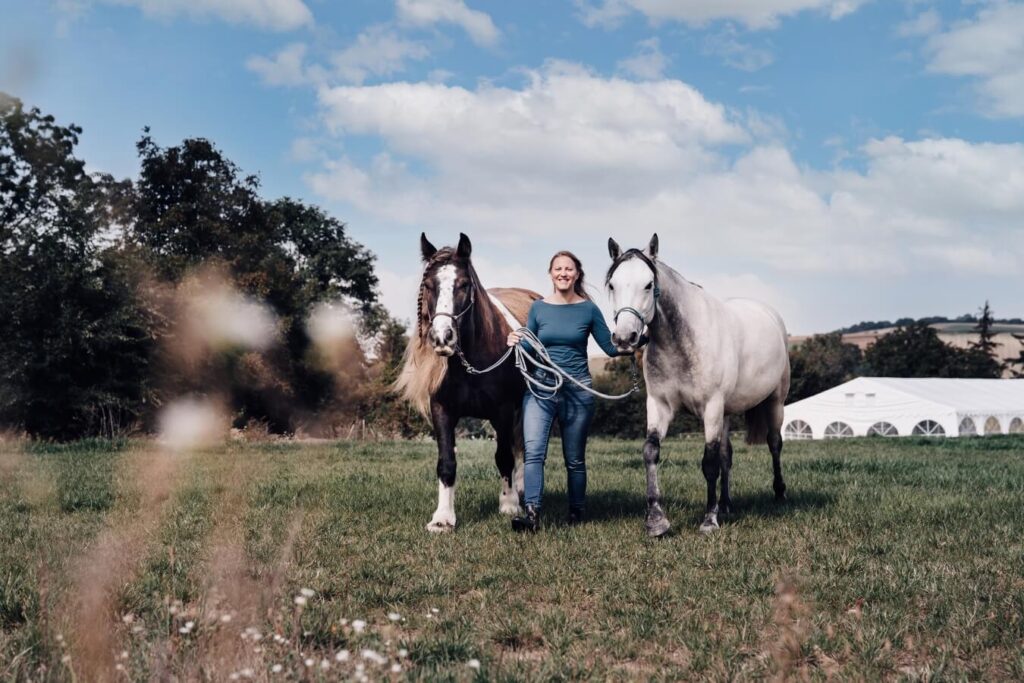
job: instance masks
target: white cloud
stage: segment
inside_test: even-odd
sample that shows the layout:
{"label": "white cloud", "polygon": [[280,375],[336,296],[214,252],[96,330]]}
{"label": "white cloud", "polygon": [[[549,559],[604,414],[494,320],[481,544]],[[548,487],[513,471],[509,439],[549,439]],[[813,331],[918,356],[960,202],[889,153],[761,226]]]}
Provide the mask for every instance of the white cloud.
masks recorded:
{"label": "white cloud", "polygon": [[942,27],[942,19],[938,12],[934,9],[930,9],[920,13],[915,17],[902,23],[897,26],[897,34],[904,37],[927,36],[935,33]]}
{"label": "white cloud", "polygon": [[408,60],[424,60],[430,53],[426,46],[420,43],[403,38],[391,28],[385,25],[377,25],[370,27],[359,35],[353,44],[333,54],[331,60],[335,73],[346,82],[360,84],[370,76],[389,76],[404,71]]}
{"label": "white cloud", "polygon": [[[551,62],[543,70],[527,72],[527,83],[521,90],[481,85],[477,90],[432,83],[390,83],[376,86],[323,88],[318,92],[325,121],[333,133],[381,136],[394,154],[415,158],[437,167],[437,182],[452,190],[472,188],[475,200],[495,204],[529,197],[534,204],[566,204],[560,188],[567,184],[584,186],[611,196],[632,196],[658,186],[664,177],[679,177],[715,162],[703,151],[706,144],[745,142],[747,133],[728,117],[724,107],[707,102],[695,89],[679,81],[633,82],[620,79],[604,79],[573,65]],[[388,185],[401,168],[380,159],[368,173]],[[568,201],[589,202],[583,196]]]}
{"label": "white cloud", "polygon": [[771,64],[774,60],[774,54],[769,50],[753,46],[738,39],[736,29],[730,24],[724,30],[707,36],[703,47],[705,54],[719,56],[726,65],[741,70],[751,72],[759,70]]}
{"label": "white cloud", "polygon": [[246,24],[269,30],[282,31],[292,30],[305,26],[313,25],[314,21],[312,13],[302,0],[96,0],[104,3],[138,7],[148,16],[171,17],[184,14],[197,19],[217,18],[234,24]]}
{"label": "white cloud", "polygon": [[307,84],[316,81],[316,73],[311,71],[305,66],[304,61],[307,50],[307,45],[300,43],[294,43],[278,51],[273,57],[253,56],[246,61],[246,67],[258,75],[265,84],[272,86],[295,86]]}
{"label": "white cloud", "polygon": [[[385,150],[366,163],[346,157],[330,161],[306,179],[318,194],[394,223],[419,227],[426,221],[520,248],[530,241],[553,246],[559,240],[631,229],[677,236],[678,253],[708,257],[724,253],[770,268],[796,272],[909,273],[934,267],[968,274],[984,267],[1003,272],[1024,260],[1024,241],[1014,237],[1024,205],[1024,145],[972,143],[955,139],[877,139],[854,151],[864,170],[815,170],[799,166],[756,111],[740,119],[684,83],[673,80],[636,82],[602,77],[565,63],[553,63],[528,75],[520,89],[480,85],[474,90],[432,83],[394,83],[365,87],[320,88],[319,97],[330,134],[376,136]],[[957,259],[951,245],[969,245]]]}
{"label": "white cloud", "polygon": [[581,0],[574,0],[583,21],[587,26],[613,26],[633,12],[640,12],[653,22],[676,21],[692,25],[701,26],[716,20],[736,20],[751,29],[775,28],[781,18],[810,10],[826,13],[832,19],[837,19],[854,11],[868,0],[689,0],[682,2],[674,0]]}
{"label": "white cloud", "polygon": [[499,41],[501,34],[488,14],[468,8],[463,0],[397,0],[396,7],[399,21],[405,24],[420,27],[428,27],[440,23],[454,24],[462,28],[477,45],[492,46]]}
{"label": "white cloud", "polygon": [[617,67],[619,71],[644,80],[654,80],[662,78],[669,62],[668,58],[661,52],[659,39],[655,37],[638,42],[636,52],[630,57],[617,63]]}
{"label": "white cloud", "polygon": [[957,24],[948,30],[929,39],[927,47],[931,60],[928,69],[937,73],[978,78],[977,89],[982,101],[981,105],[986,114],[997,117],[1024,117],[1024,3],[997,2],[983,7],[975,19]]}

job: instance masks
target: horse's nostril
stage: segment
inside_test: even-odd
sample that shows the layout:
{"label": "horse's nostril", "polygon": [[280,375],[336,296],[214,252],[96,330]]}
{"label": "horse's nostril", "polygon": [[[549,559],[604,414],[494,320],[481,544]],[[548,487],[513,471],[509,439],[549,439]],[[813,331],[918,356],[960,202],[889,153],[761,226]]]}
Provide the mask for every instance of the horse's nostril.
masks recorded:
{"label": "horse's nostril", "polygon": [[629,340],[630,344],[633,344],[637,342],[638,338],[638,333],[633,331],[630,335]]}

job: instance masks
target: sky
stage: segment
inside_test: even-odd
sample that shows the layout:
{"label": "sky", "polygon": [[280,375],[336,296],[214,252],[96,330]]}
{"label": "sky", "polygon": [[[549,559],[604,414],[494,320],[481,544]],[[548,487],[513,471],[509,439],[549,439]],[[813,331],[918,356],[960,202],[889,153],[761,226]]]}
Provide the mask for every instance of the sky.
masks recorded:
{"label": "sky", "polygon": [[581,258],[595,298],[608,311],[602,284],[609,236],[625,247],[642,247],[657,232],[661,259],[714,295],[758,298],[780,310],[792,334],[823,332],[864,320],[973,313],[988,299],[998,317],[1024,317],[1024,1],[806,0],[0,0],[0,89],[84,130],[77,153],[93,170],[137,177],[136,142],[148,125],[157,144],[172,146],[189,137],[208,137],[246,173],[259,175],[264,197],[291,196],[320,206],[348,224],[349,234],[376,254],[383,302],[399,318],[412,319],[420,274],[419,233],[424,230],[435,245],[456,244],[460,231],[472,238],[474,262],[486,286],[521,286],[550,292],[546,271],[551,253],[568,248]]}

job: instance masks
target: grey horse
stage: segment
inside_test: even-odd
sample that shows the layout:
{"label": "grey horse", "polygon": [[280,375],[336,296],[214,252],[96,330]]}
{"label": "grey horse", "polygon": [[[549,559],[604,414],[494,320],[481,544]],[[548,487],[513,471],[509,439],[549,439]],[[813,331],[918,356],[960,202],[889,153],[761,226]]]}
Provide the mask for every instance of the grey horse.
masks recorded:
{"label": "grey horse", "polygon": [[[661,442],[676,411],[682,407],[703,420],[705,442],[702,469],[707,485],[707,504],[700,531],[707,534],[719,528],[718,515],[731,512],[729,481],[732,462],[729,415],[745,414],[748,444],[767,444],[773,460],[773,486],[776,498],[783,501],[786,489],[781,469],[783,406],[791,383],[786,328],[779,314],[767,305],[750,299],[717,299],[658,259],[658,237],[654,234],[646,250],[630,249],[623,252],[612,238],[608,243],[612,263],[605,279],[615,316],[612,341],[622,350],[637,348],[646,328],[649,340],[644,359],[644,375],[647,388],[647,437],[643,450],[647,481],[646,531],[651,536],[663,536],[671,526],[662,508],[657,468]],[[722,483],[720,499],[716,490],[719,477]]]}

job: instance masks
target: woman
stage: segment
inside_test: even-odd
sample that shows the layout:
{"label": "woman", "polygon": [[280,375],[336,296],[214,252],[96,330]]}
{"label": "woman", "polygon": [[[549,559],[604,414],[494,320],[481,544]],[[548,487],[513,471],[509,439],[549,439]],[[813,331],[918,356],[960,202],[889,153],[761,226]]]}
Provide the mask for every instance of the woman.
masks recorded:
{"label": "woman", "polygon": [[[566,380],[552,400],[539,399],[527,390],[524,399],[523,424],[525,446],[524,469],[524,492],[525,512],[511,521],[515,531],[534,531],[538,530],[544,477],[544,466],[552,423],[557,418],[560,425],[567,479],[570,524],[577,524],[583,520],[587,478],[585,459],[586,440],[594,409],[594,396]],[[544,344],[552,360],[568,374],[589,387],[592,383],[587,358],[587,344],[591,334],[608,356],[620,355],[611,341],[608,327],[599,308],[591,301],[584,288],[584,274],[580,260],[569,251],[559,251],[550,260],[549,271],[553,286],[553,293],[531,305],[526,326]],[[522,341],[521,335],[514,331],[508,335],[507,343],[512,346]],[[538,371],[548,377],[537,377],[551,383],[550,372]]]}

